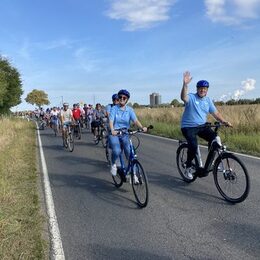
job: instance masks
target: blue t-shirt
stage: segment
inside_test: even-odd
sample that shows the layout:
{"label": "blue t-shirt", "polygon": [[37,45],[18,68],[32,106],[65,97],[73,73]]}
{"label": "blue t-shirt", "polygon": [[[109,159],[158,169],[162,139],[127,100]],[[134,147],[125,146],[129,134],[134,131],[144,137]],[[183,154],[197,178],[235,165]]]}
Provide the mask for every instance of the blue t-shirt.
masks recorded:
{"label": "blue t-shirt", "polygon": [[206,96],[202,98],[197,95],[199,94],[189,93],[188,95],[189,99],[187,103],[185,103],[185,109],[182,117],[181,124],[181,128],[188,127],[195,127],[199,125],[205,124],[207,120],[207,116],[209,113],[213,113],[217,110],[214,104],[210,98]]}
{"label": "blue t-shirt", "polygon": [[110,113],[111,110],[114,105],[113,104],[109,104],[105,107],[107,108],[105,109],[107,113]]}
{"label": "blue t-shirt", "polygon": [[111,108],[109,118],[110,121],[113,121],[113,125],[115,130],[118,129],[126,128],[129,129],[131,121],[133,121],[133,122],[137,120],[137,118],[134,111],[131,107],[127,106],[126,105],[124,110],[118,105],[116,105]]}

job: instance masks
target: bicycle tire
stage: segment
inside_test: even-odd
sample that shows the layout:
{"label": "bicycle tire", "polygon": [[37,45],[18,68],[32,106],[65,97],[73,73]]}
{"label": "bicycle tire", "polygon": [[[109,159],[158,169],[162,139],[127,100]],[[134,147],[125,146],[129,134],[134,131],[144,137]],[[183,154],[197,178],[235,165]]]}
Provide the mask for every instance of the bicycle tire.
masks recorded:
{"label": "bicycle tire", "polygon": [[74,148],[74,137],[72,133],[69,133],[68,136],[67,141],[68,139],[68,148],[70,152],[73,152]]}
{"label": "bicycle tire", "polygon": [[68,148],[68,142],[67,137],[66,139],[63,135],[62,140],[63,138],[63,146],[66,148]]}
{"label": "bicycle tire", "polygon": [[107,144],[105,149],[106,159],[108,163],[108,166],[111,166],[111,149],[110,149],[108,144]]}
{"label": "bicycle tire", "polygon": [[[184,171],[185,173],[187,157],[188,144],[186,143],[182,143],[178,148],[176,154],[176,160],[177,166],[179,173],[184,181],[188,183],[194,182],[198,176],[194,175],[193,179],[190,179],[186,177]],[[192,165],[195,169],[196,167],[195,158],[193,162],[192,160]]]}
{"label": "bicycle tire", "polygon": [[78,140],[80,140],[82,135],[82,129],[80,125],[78,127]]}
{"label": "bicycle tire", "polygon": [[[139,161],[135,160],[133,163],[132,168],[134,172],[131,172],[131,182],[135,198],[139,207],[143,208],[147,206],[149,199],[149,195],[148,180],[144,170],[142,166]],[[138,179],[138,183],[135,183],[134,176],[135,174]]]}
{"label": "bicycle tire", "polygon": [[[244,164],[238,157],[231,153],[224,153],[215,160],[213,172],[215,184],[220,194],[228,201],[232,203],[239,203],[245,200],[248,196],[250,189],[250,180],[248,172]],[[242,187],[241,191],[234,186],[240,184],[244,179],[244,183],[242,183]],[[239,195],[233,196],[232,195],[234,191],[239,191]],[[221,182],[221,178],[224,178],[224,186],[222,186]],[[229,191],[223,189],[225,188],[229,189]]]}
{"label": "bicycle tire", "polygon": [[122,176],[124,173],[121,167],[117,167],[117,172],[116,176],[112,175],[112,178],[114,182],[114,185],[118,188],[122,186],[123,184],[123,180]]}
{"label": "bicycle tire", "polygon": [[107,137],[107,132],[104,128],[101,132],[101,141],[104,148],[106,148],[107,144],[107,140],[108,136]]}

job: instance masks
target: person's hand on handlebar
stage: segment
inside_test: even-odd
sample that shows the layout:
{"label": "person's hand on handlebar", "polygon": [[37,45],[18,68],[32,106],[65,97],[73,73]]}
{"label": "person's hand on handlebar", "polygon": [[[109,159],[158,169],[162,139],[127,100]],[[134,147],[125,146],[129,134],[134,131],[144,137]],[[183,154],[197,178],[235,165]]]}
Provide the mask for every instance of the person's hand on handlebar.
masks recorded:
{"label": "person's hand on handlebar", "polygon": [[111,133],[113,136],[117,136],[118,132],[119,131],[112,130]]}

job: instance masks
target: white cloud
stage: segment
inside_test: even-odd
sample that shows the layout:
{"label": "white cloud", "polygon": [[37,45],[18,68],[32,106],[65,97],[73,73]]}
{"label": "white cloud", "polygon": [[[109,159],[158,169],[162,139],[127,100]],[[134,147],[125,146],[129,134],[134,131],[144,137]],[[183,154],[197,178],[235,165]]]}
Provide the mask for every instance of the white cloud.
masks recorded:
{"label": "white cloud", "polygon": [[221,22],[228,25],[237,25],[242,23],[246,19],[255,19],[259,17],[260,0],[205,0],[206,10],[207,16],[214,22]]}
{"label": "white cloud", "polygon": [[255,89],[256,80],[254,79],[248,79],[246,80],[241,82],[242,88],[243,90],[247,92],[247,91],[251,91]]}
{"label": "white cloud", "polygon": [[174,0],[123,0],[125,1],[119,0],[111,0],[111,6],[106,15],[112,19],[119,20],[125,20],[126,22],[125,26],[125,30],[132,31],[149,28],[160,22],[166,21],[170,18],[169,13],[171,6],[173,6],[176,1]]}

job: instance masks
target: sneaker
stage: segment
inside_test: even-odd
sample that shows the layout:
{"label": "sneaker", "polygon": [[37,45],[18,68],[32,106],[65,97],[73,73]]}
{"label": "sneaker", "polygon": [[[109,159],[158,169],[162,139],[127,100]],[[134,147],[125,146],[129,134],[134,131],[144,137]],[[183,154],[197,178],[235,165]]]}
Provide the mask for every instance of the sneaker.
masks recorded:
{"label": "sneaker", "polygon": [[116,164],[112,164],[114,165],[111,165],[111,170],[110,171],[113,176],[116,176],[117,174],[117,168]]}
{"label": "sneaker", "polygon": [[191,180],[195,177],[193,175],[194,169],[192,167],[187,167],[185,170],[184,174],[187,179]]}
{"label": "sneaker", "polygon": [[133,180],[134,178],[134,183],[135,185],[139,184],[139,182],[138,177],[134,174],[133,176],[134,176]]}

